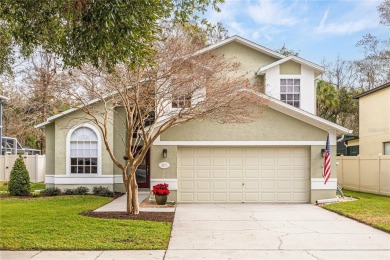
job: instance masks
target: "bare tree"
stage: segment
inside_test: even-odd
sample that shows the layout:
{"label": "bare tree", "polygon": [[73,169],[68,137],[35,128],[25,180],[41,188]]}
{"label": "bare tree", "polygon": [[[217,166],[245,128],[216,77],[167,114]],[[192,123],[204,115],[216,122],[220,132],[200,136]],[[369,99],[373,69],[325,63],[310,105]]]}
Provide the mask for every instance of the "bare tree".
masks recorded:
{"label": "bare tree", "polygon": [[390,26],[390,0],[386,0],[378,6],[378,11],[380,15],[380,23]]}
{"label": "bare tree", "polygon": [[334,85],[338,89],[344,86],[352,87],[356,86],[357,81],[356,70],[356,66],[354,62],[345,60],[342,59],[338,56],[335,62],[328,62],[325,58],[322,62],[323,67],[324,65],[325,71],[323,77],[324,80]]}
{"label": "bare tree", "polygon": [[44,153],[45,149],[44,133],[39,129],[35,129],[34,125],[45,120],[49,117],[60,112],[68,107],[68,103],[61,94],[61,89],[68,87],[67,74],[62,71],[62,64],[55,56],[46,52],[41,51],[37,52],[21,66],[22,70],[18,71],[19,79],[13,81],[9,89],[10,101],[5,108],[4,114],[5,120],[5,134],[10,136],[17,137],[20,142],[24,145],[31,146],[34,148],[40,148]]}
{"label": "bare tree", "polygon": [[[127,193],[127,213],[132,214],[138,214],[138,186],[136,180],[136,171],[153,143],[162,133],[175,126],[181,125],[196,119],[215,121],[221,123],[238,123],[251,122],[261,116],[261,110],[256,108],[265,106],[266,102],[253,86],[237,72],[238,63],[210,52],[206,53],[195,52],[203,46],[193,44],[186,33],[179,30],[167,32],[166,41],[155,43],[158,51],[154,58],[156,64],[143,66],[133,70],[125,66],[119,66],[110,74],[92,69],[81,70],[85,77],[99,78],[99,84],[93,86],[89,84],[77,84],[79,77],[75,77],[75,88],[69,92],[80,103],[79,107],[100,130],[102,134],[105,147],[113,163],[121,170]],[[120,136],[125,149],[122,160],[117,154],[108,140],[112,127],[115,131],[115,135]],[[94,92],[98,106],[89,105],[86,93]]]}

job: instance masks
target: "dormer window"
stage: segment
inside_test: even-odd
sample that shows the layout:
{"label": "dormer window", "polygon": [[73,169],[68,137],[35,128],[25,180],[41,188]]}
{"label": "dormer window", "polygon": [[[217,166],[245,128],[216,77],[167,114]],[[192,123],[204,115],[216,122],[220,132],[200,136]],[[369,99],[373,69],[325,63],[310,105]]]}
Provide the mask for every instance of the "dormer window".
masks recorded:
{"label": "dormer window", "polygon": [[300,106],[300,79],[280,79],[280,100],[288,104],[299,108]]}

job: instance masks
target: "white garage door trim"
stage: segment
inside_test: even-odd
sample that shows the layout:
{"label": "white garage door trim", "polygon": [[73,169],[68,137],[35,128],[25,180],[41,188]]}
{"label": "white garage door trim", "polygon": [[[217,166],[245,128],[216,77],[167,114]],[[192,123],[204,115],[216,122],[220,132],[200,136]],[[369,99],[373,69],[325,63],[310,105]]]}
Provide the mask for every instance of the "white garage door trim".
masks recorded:
{"label": "white garage door trim", "polygon": [[310,151],[308,147],[286,147],[179,147],[178,156],[178,202],[216,203],[223,202],[273,202],[296,203],[309,203],[310,193]]}

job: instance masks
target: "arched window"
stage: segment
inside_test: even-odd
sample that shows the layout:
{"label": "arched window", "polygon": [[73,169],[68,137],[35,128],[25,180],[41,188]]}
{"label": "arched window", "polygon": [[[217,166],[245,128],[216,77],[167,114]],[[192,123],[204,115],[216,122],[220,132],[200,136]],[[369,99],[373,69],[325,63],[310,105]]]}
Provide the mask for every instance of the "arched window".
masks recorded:
{"label": "arched window", "polygon": [[97,134],[94,130],[86,126],[82,126],[75,129],[71,134],[69,141],[69,152],[70,174],[98,174],[99,156],[99,139]]}

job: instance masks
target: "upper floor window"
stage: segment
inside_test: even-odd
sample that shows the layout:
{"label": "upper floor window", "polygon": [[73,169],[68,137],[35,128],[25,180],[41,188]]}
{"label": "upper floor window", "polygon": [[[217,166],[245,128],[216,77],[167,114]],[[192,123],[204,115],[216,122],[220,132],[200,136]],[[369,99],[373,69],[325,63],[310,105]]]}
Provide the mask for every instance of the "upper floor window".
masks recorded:
{"label": "upper floor window", "polygon": [[191,95],[182,94],[176,93],[174,93],[172,99],[172,108],[187,108],[191,107]]}
{"label": "upper floor window", "polygon": [[69,145],[70,149],[69,156],[70,154],[70,174],[98,174],[98,137],[94,130],[86,126],[82,126],[73,131],[70,137],[70,141]]}
{"label": "upper floor window", "polygon": [[299,108],[300,106],[300,79],[280,79],[280,100],[288,104]]}

